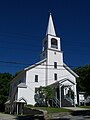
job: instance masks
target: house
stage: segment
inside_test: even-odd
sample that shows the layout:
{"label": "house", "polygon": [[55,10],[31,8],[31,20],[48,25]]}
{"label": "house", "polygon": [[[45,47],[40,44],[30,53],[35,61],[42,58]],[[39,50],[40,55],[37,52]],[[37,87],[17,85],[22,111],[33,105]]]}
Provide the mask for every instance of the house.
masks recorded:
{"label": "house", "polygon": [[85,92],[79,92],[79,105],[85,105]]}
{"label": "house", "polygon": [[79,105],[82,106],[90,105],[90,96],[85,94],[87,93],[85,92],[79,92]]}
{"label": "house", "polygon": [[[61,49],[60,37],[57,37],[54,26],[52,16],[50,13],[46,35],[42,42],[42,52],[40,56],[40,58],[41,60],[33,65],[26,68],[18,75],[12,80],[10,86],[10,90],[8,100],[6,103],[6,111],[9,111],[10,113],[17,112],[17,115],[22,108],[24,104],[28,104],[35,105],[35,100],[34,98],[37,87],[38,88],[41,86],[50,86],[53,88],[54,92],[54,96],[53,101],[55,105],[59,107],[68,106],[75,106],[77,103],[77,97],[76,82],[76,78],[79,76],[73,71],[64,63],[63,58],[63,53]],[[70,94],[71,93],[73,94]]]}

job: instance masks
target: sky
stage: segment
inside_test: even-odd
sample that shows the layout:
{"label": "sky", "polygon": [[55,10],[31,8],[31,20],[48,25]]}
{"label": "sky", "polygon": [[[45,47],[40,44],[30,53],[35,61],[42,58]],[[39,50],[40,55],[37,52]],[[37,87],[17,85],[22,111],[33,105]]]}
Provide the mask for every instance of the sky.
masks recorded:
{"label": "sky", "polygon": [[46,32],[48,21],[49,14],[52,13],[52,15],[56,32],[57,36],[60,37],[62,50],[64,54],[64,62],[69,66],[74,68],[85,65],[90,64],[90,0],[0,0],[0,71],[1,73],[8,72],[12,74],[15,74],[16,72],[21,70],[39,61],[40,59],[40,55],[42,48],[42,41],[46,34]]}

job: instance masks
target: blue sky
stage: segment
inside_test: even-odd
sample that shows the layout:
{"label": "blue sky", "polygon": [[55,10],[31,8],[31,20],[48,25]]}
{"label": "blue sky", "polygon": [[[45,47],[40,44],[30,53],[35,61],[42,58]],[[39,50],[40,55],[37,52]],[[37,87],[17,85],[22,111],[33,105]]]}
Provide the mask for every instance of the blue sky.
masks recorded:
{"label": "blue sky", "polygon": [[[51,11],[53,18],[54,22],[57,36],[61,37],[61,42],[62,50],[64,53],[64,61],[68,66],[75,67],[82,66],[88,64],[90,64],[90,0],[37,0],[39,1],[33,0],[3,0],[1,1],[0,2],[0,72],[9,72],[13,74],[14,74],[18,71],[38,61],[39,61],[39,56],[41,52],[42,46],[42,41],[45,36],[49,14]],[[21,64],[15,64],[12,62],[19,63],[23,63]]]}

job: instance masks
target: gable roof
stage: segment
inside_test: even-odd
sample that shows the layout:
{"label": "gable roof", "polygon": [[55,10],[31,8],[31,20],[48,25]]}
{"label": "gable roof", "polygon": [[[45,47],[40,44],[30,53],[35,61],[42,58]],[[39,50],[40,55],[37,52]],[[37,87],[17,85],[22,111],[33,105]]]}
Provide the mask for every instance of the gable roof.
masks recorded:
{"label": "gable roof", "polygon": [[20,99],[13,101],[16,103],[27,103],[27,100],[23,97],[19,98]]}
{"label": "gable roof", "polygon": [[24,69],[26,71],[39,65],[40,65],[46,61],[46,59],[45,59],[43,60],[42,60],[28,67]]}
{"label": "gable roof", "polygon": [[68,81],[72,83],[72,84],[76,84],[74,82],[69,79],[65,78],[66,79],[63,79],[59,81],[61,84],[65,82],[66,81]]}
{"label": "gable roof", "polygon": [[68,81],[73,84],[75,85],[75,83],[69,79],[65,78],[63,79],[59,79],[61,80],[56,81],[53,83],[47,86],[53,86],[51,87],[55,86],[55,87],[59,85],[57,84],[61,84],[61,86],[63,82]]}
{"label": "gable roof", "polygon": [[27,100],[23,97],[21,97],[21,99],[20,97],[18,101],[21,102],[25,102],[26,104]]}
{"label": "gable roof", "polygon": [[[25,72],[26,71],[39,65],[45,62],[47,60],[45,59],[43,60],[42,60],[28,67],[24,68]],[[72,70],[64,63],[63,62],[63,67],[68,70],[71,74],[78,78],[79,76]]]}
{"label": "gable roof", "polygon": [[73,75],[78,78],[79,76],[72,70],[64,63],[63,64],[63,65],[65,68],[66,69]]}

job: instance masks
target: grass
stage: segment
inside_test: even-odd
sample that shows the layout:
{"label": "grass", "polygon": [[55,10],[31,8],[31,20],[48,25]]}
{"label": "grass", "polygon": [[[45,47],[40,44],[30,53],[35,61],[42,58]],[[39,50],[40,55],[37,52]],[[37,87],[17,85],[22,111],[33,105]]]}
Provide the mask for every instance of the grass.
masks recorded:
{"label": "grass", "polygon": [[90,109],[90,106],[80,106],[80,108],[86,108]]}
{"label": "grass", "polygon": [[47,111],[48,114],[53,113],[66,112],[71,112],[71,110],[68,110],[63,108],[59,108],[47,107],[29,107],[35,109],[43,110]]}

